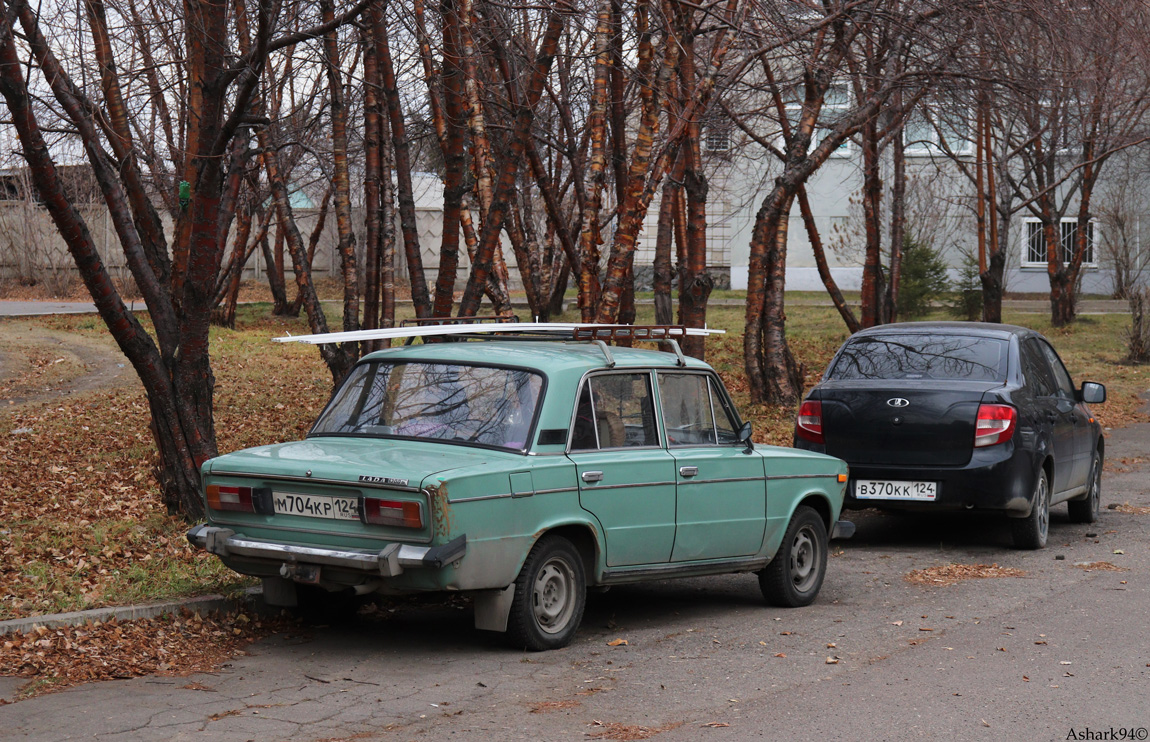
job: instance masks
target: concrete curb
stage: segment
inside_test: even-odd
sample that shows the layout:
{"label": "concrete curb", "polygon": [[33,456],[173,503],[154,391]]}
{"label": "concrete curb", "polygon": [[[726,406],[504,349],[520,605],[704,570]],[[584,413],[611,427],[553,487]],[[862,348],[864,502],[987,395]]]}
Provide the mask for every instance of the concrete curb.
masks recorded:
{"label": "concrete curb", "polygon": [[249,588],[240,598],[230,598],[220,595],[212,595],[134,606],[115,606],[72,612],[44,615],[0,621],[0,636],[15,632],[27,633],[41,626],[51,629],[66,626],[78,626],[99,621],[103,622],[113,619],[122,621],[149,618],[177,613],[186,608],[193,613],[202,614],[222,610],[233,610],[245,608],[261,611],[265,608],[262,598],[262,588]]}

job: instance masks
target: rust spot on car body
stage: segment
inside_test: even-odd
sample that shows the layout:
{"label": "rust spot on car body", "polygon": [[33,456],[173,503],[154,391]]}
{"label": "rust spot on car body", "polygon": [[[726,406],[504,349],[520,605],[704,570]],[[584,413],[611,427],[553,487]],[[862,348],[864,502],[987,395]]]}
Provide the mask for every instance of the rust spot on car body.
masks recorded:
{"label": "rust spot on car body", "polygon": [[436,485],[431,485],[427,489],[431,511],[433,537],[440,536],[445,540],[449,539],[452,531],[452,512],[449,500],[447,482],[441,482]]}

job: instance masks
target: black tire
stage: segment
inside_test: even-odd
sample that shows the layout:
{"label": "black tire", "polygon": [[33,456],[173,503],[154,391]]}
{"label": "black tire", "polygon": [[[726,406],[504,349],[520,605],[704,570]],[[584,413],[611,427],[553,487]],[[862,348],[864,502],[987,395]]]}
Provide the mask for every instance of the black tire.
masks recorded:
{"label": "black tire", "polygon": [[531,551],[515,583],[515,593],[508,621],[507,638],[511,646],[537,651],[556,649],[566,646],[572,639],[581,621],[586,601],[586,582],[583,562],[575,546],[565,538],[553,535],[542,538]]}
{"label": "black tire", "polygon": [[1068,501],[1068,511],[1071,522],[1087,524],[1096,522],[1100,518],[1101,476],[1103,461],[1101,451],[1094,450],[1087,495],[1082,499]]}
{"label": "black tire", "polygon": [[828,541],[826,528],[820,516],[809,506],[799,506],[793,515],[778,551],[765,569],[758,573],[760,588],[768,604],[781,607],[799,607],[808,605],[815,600],[824,578],[828,557]]}
{"label": "black tire", "polygon": [[1044,548],[1047,542],[1049,530],[1050,508],[1049,484],[1045,470],[1041,469],[1035,483],[1035,487],[1032,499],[1031,513],[1026,517],[1011,520],[1013,540],[1016,548],[1034,550]]}

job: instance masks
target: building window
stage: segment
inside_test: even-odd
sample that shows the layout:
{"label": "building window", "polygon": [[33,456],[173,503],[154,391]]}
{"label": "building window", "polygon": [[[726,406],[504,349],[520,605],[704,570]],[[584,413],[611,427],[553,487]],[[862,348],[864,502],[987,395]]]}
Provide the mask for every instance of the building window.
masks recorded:
{"label": "building window", "polygon": [[917,108],[908,117],[904,126],[903,133],[906,155],[938,155],[946,153],[965,155],[973,153],[974,147],[971,138],[968,111],[946,111],[936,108]]}
{"label": "building window", "polygon": [[713,153],[724,153],[730,151],[732,147],[732,122],[723,115],[710,114],[704,122],[704,147],[706,151]]}
{"label": "building window", "polygon": [[[1036,219],[1025,220],[1025,243],[1024,266],[1047,265],[1047,251],[1041,222]],[[1063,263],[1068,264],[1073,254],[1078,228],[1077,218],[1063,218],[1059,225],[1059,233]],[[1096,240],[1095,222],[1092,220],[1086,224],[1086,249],[1082,265],[1096,266],[1094,251]]]}
{"label": "building window", "polygon": [[[851,91],[847,83],[835,83],[830,86],[825,94],[815,131],[812,137],[811,149],[817,147],[825,137],[828,130],[835,126],[851,109]],[[802,109],[802,86],[797,86],[791,91],[795,97],[786,104],[786,114],[792,129],[798,124]],[[847,139],[831,153],[831,157],[849,157],[851,153],[851,140]]]}

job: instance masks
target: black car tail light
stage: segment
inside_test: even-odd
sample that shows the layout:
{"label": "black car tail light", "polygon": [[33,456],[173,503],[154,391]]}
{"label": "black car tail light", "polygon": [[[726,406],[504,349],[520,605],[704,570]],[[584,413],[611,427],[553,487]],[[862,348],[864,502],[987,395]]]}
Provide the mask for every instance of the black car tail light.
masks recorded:
{"label": "black car tail light", "polygon": [[1015,430],[1017,423],[1017,412],[1015,408],[1007,405],[991,404],[981,404],[978,409],[974,442],[974,447],[982,447],[995,445],[1009,441]]}
{"label": "black car tail light", "polygon": [[800,438],[820,445],[825,443],[823,432],[821,402],[808,400],[803,402],[796,419],[796,435]]}

